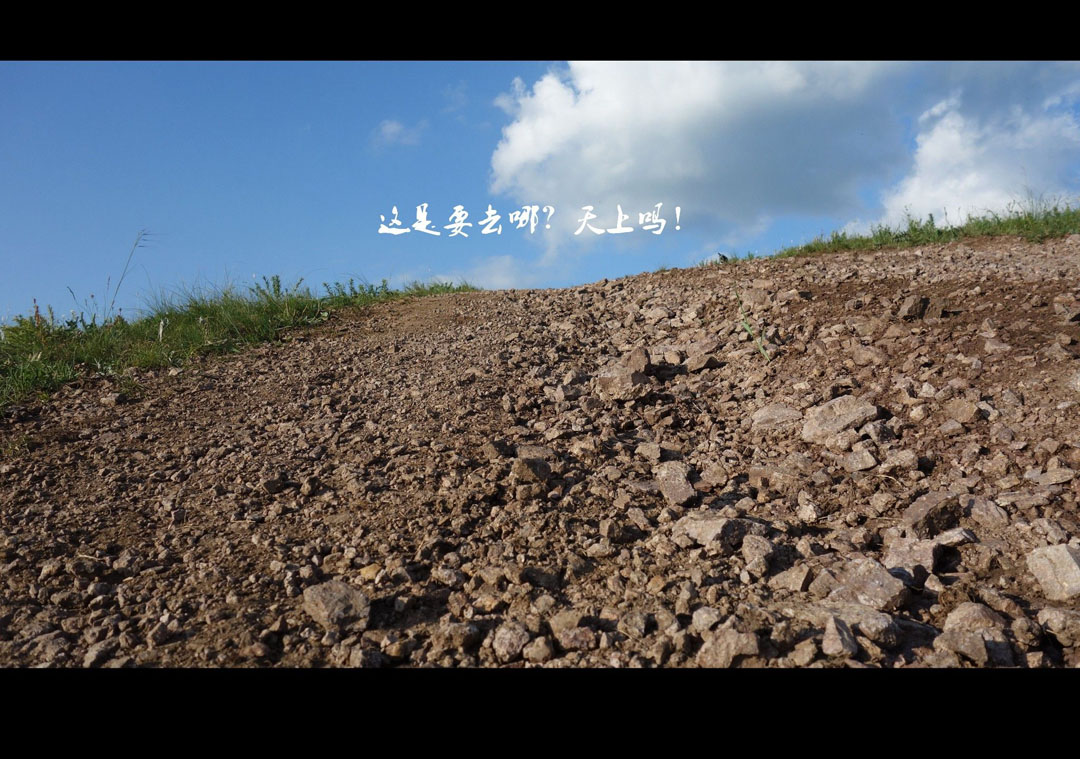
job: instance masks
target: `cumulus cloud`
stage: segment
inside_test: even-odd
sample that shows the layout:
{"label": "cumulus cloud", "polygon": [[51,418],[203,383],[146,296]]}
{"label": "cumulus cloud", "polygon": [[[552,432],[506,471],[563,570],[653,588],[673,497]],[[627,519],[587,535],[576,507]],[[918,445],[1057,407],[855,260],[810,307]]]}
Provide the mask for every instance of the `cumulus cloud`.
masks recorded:
{"label": "cumulus cloud", "polygon": [[574,211],[587,204],[614,215],[616,202],[639,213],[662,201],[668,210],[679,204],[687,224],[721,222],[729,226],[754,226],[760,217],[790,212],[819,213],[850,204],[854,185],[868,169],[884,171],[904,158],[895,139],[890,150],[858,135],[860,131],[877,135],[899,132],[899,125],[864,96],[873,83],[881,84],[900,71],[896,64],[820,63],[585,63],[571,63],[566,71],[551,71],[528,89],[519,79],[498,104],[515,115],[492,156],[493,191],[533,202],[555,202]]}
{"label": "cumulus cloud", "polygon": [[491,190],[527,203],[554,204],[559,210],[545,263],[575,230],[583,205],[593,205],[606,226],[613,226],[616,203],[634,215],[662,201],[669,217],[675,205],[682,206],[682,226],[735,246],[786,216],[892,219],[907,206],[915,214],[938,209],[1000,208],[1027,185],[1039,193],[1080,186],[1076,138],[1080,67],[1075,64],[696,62],[574,62],[550,71],[530,86],[518,78],[495,103],[512,117],[491,157]]}
{"label": "cumulus cloud", "polygon": [[1029,195],[1063,196],[1076,189],[1076,161],[1080,155],[1080,126],[1074,116],[1066,113],[1026,113],[1018,107],[1001,116],[983,119],[962,114],[960,97],[953,97],[935,105],[921,115],[913,168],[910,174],[883,194],[884,213],[880,221],[891,226],[899,225],[909,216],[922,220],[932,213],[936,221],[963,222],[967,217],[1002,211]]}

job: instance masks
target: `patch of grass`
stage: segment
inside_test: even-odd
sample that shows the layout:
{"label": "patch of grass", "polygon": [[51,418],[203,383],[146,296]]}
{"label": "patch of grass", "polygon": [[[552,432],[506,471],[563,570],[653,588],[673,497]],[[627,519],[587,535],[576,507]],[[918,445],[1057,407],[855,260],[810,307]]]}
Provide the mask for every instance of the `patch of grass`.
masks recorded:
{"label": "patch of grass", "polygon": [[315,325],[325,321],[333,309],[364,306],[398,298],[477,290],[469,284],[413,283],[400,290],[392,290],[384,279],[380,285],[356,282],[324,284],[325,296],[314,295],[300,280],[288,288],[276,276],[266,277],[243,292],[231,286],[211,291],[191,290],[160,298],[149,307],[147,316],[129,322],[119,314],[110,317],[112,302],[100,322],[96,313],[87,321],[83,313],[59,320],[50,307],[43,315],[35,300],[33,314],[16,318],[13,324],[0,327],[0,409],[31,397],[43,398],[64,384],[85,375],[117,376],[121,391],[133,396],[141,392],[134,380],[123,375],[125,369],[179,366],[194,356],[235,352],[247,345],[276,340],[285,330]]}
{"label": "patch of grass", "polygon": [[883,225],[872,226],[869,235],[852,235],[836,230],[828,238],[820,236],[808,243],[783,249],[777,252],[777,257],[802,256],[828,252],[916,247],[931,244],[943,244],[967,238],[986,236],[1015,236],[1034,242],[1080,233],[1080,207],[1074,208],[1070,203],[1050,203],[1039,198],[1031,198],[1023,202],[1014,202],[1002,213],[990,212],[978,217],[970,216],[963,224],[939,226],[932,215],[921,221],[909,216],[905,223],[893,228]]}
{"label": "patch of grass", "polygon": [[[869,234],[857,235],[835,230],[828,237],[820,236],[805,244],[783,248],[775,252],[776,257],[806,256],[822,253],[857,250],[875,250],[887,248],[907,248],[933,244],[942,244],[974,237],[1015,236],[1035,243],[1080,233],[1080,207],[1064,201],[1050,202],[1040,197],[1029,196],[1026,201],[1013,201],[1003,213],[989,212],[981,216],[969,216],[966,222],[958,225],[938,224],[931,214],[926,220],[917,220],[909,216],[904,223],[894,228],[883,225],[872,226]],[[764,257],[749,252],[742,256],[731,254],[724,260],[711,256],[699,262],[697,267],[708,268]]]}

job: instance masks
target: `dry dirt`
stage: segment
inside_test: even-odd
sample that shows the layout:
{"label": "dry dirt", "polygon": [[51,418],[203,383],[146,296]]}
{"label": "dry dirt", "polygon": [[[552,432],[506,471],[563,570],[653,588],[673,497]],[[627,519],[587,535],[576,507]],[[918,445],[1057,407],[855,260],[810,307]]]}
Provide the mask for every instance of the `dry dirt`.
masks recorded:
{"label": "dry dirt", "polygon": [[[425,298],[335,314],[330,324],[239,355],[133,376],[141,390],[99,378],[68,387],[41,406],[10,409],[0,421],[0,665],[24,667],[440,666],[577,667],[1055,667],[1080,665],[1080,237],[1037,245],[1001,238],[911,250],[760,261],[643,275],[563,290],[487,292]],[[747,316],[771,362],[741,325],[736,287]]]}

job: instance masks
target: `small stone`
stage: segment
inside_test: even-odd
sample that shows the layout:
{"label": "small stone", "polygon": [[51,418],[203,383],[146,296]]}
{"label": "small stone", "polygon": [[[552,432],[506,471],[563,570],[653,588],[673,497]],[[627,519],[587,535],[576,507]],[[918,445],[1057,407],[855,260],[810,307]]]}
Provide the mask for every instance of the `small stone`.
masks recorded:
{"label": "small stone", "polygon": [[903,320],[920,319],[925,313],[931,299],[917,295],[909,295],[901,304],[897,312],[897,318]]}
{"label": "small stone", "polygon": [[506,622],[496,630],[492,646],[497,658],[504,663],[512,662],[520,656],[523,648],[529,643],[530,635],[527,629],[518,622]]}
{"label": "small stone", "polygon": [[686,515],[675,524],[672,530],[673,539],[678,543],[680,538],[686,539],[690,545],[696,544],[707,547],[716,547],[726,554],[730,554],[740,547],[744,536],[754,528],[755,524],[744,519],[721,517],[716,512],[696,511]]}
{"label": "small stone", "polygon": [[625,359],[625,364],[631,371],[646,374],[652,369],[651,360],[648,351],[641,347],[637,347]]}
{"label": "small stone", "polygon": [[920,586],[933,571],[942,550],[941,544],[935,541],[910,538],[898,538],[891,543],[883,559],[883,565],[890,570],[899,570],[902,574],[901,578],[909,585]]}
{"label": "small stone", "polygon": [[1075,475],[1074,470],[1068,468],[1060,467],[1055,469],[1051,469],[1033,478],[1036,483],[1042,486],[1047,486],[1061,484],[1071,481]]}
{"label": "small stone", "polygon": [[822,652],[829,656],[841,656],[853,657],[858,651],[858,645],[850,628],[844,621],[834,616],[830,616],[826,624],[822,646]]}
{"label": "small stone", "polygon": [[653,472],[657,485],[669,505],[676,506],[684,506],[696,496],[696,492],[688,480],[688,468],[684,463],[677,461],[667,461],[654,466]]}
{"label": "small stone", "polygon": [[303,608],[314,620],[328,630],[348,627],[360,631],[366,629],[370,612],[370,602],[367,596],[358,589],[341,581],[331,581],[306,588],[303,593]]}
{"label": "small stone", "polygon": [[965,602],[956,607],[946,618],[943,629],[947,632],[953,630],[972,632],[979,632],[985,630],[1001,630],[1006,626],[1006,620],[987,606],[981,603]]}
{"label": "small stone", "polygon": [[306,496],[311,496],[317,493],[322,486],[319,477],[311,476],[305,478],[302,482],[300,488],[301,495]]}
{"label": "small stone", "polygon": [[747,563],[751,563],[757,560],[762,560],[766,563],[772,559],[775,549],[773,545],[767,538],[751,534],[745,536],[742,542],[741,549],[741,553],[744,559]]}
{"label": "small stone", "polygon": [[979,410],[975,403],[959,398],[955,398],[946,402],[943,407],[944,412],[950,419],[962,424],[966,424],[970,423],[978,417]]}
{"label": "small stone", "polygon": [[511,465],[511,477],[515,482],[544,484],[551,475],[550,465],[541,458],[515,458]]}
{"label": "small stone", "polygon": [[261,481],[261,487],[269,494],[276,494],[281,492],[287,487],[288,483],[287,478],[283,473]]}
{"label": "small stone", "polygon": [[986,642],[980,633],[958,630],[950,630],[942,633],[934,639],[933,646],[936,650],[948,651],[962,655],[981,666],[986,665],[989,660]]}
{"label": "small stone", "polygon": [[461,588],[467,580],[466,576],[458,570],[444,565],[440,565],[432,569],[430,576],[434,581],[451,588]]}
{"label": "small stone", "polygon": [[724,616],[719,610],[708,606],[704,606],[697,609],[692,616],[691,627],[695,632],[702,633],[708,632],[720,622]]}
{"label": "small stone", "polygon": [[606,519],[600,521],[600,533],[601,537],[613,543],[623,543],[632,540],[632,534],[620,521],[613,519]]}
{"label": "small stone", "polygon": [[938,428],[938,432],[945,437],[951,437],[959,434],[964,431],[963,425],[953,419],[949,419]]}
{"label": "small stone", "polygon": [[902,606],[908,598],[908,592],[903,582],[891,574],[884,566],[871,558],[860,558],[849,562],[840,578],[841,586],[829,594],[829,601],[856,602],[880,611],[893,611]]}
{"label": "small stone", "polygon": [[812,638],[804,640],[797,644],[788,656],[789,660],[798,667],[805,667],[812,663],[817,656],[818,650],[816,642]]}
{"label": "small stone", "polygon": [[932,542],[940,546],[953,548],[970,543],[976,542],[976,536],[972,531],[961,527],[957,527],[945,531],[934,538]]}
{"label": "small stone", "polygon": [[596,648],[597,644],[597,638],[595,633],[592,629],[585,627],[578,627],[564,630],[560,633],[556,634],[556,638],[560,646],[565,650],[590,650]]}
{"label": "small stone", "polygon": [[729,480],[729,473],[722,463],[715,463],[706,467],[701,475],[701,481],[714,488],[722,488]]}
{"label": "small stone", "polygon": [[843,457],[843,465],[846,471],[851,472],[865,471],[874,468],[878,463],[874,456],[868,451],[861,449],[855,450]]}
{"label": "small stone", "polygon": [[1036,668],[1046,668],[1052,666],[1052,662],[1044,651],[1033,651],[1025,654],[1025,664],[1027,668],[1035,669]]}
{"label": "small stone", "polygon": [[523,648],[522,653],[524,659],[530,662],[537,663],[545,662],[554,657],[555,652],[550,640],[545,635],[537,638]]}
{"label": "small stone", "polygon": [[783,403],[774,403],[763,407],[751,415],[752,429],[783,429],[793,426],[802,420],[803,414],[793,407]]}
{"label": "small stone", "polygon": [[649,380],[648,376],[625,367],[616,366],[606,369],[596,376],[596,386],[602,393],[616,400],[631,400],[646,393],[649,385]]}
{"label": "small stone", "polygon": [[483,637],[482,633],[478,627],[471,623],[454,622],[447,619],[441,624],[433,638],[433,647],[440,652],[453,651],[468,651],[480,643]]}
{"label": "small stone", "polygon": [[983,497],[974,497],[969,500],[971,517],[977,522],[984,527],[990,528],[1007,526],[1009,522],[1009,517],[1007,512],[993,501]]}
{"label": "small stone", "polygon": [[620,619],[617,625],[617,630],[631,639],[638,640],[644,638],[646,634],[648,626],[648,615],[641,611],[630,611],[623,615]]}
{"label": "small stone", "polygon": [[1066,544],[1058,544],[1033,550],[1027,556],[1027,564],[1029,569],[1039,583],[1045,596],[1050,600],[1063,601],[1080,595],[1080,549]]}
{"label": "small stone", "polygon": [[889,614],[876,611],[866,605],[858,603],[828,603],[819,604],[795,604],[790,610],[793,615],[816,626],[824,628],[830,616],[834,616],[842,620],[856,633],[881,646],[888,648],[896,645],[899,641],[901,633],[899,625]]}
{"label": "small stone", "polygon": [[87,588],[87,595],[91,598],[95,598],[108,595],[112,592],[113,588],[110,584],[102,582],[96,582],[90,584]]}
{"label": "small stone", "polygon": [[829,437],[852,427],[859,427],[877,417],[877,410],[874,405],[850,395],[845,395],[833,399],[807,411],[802,431],[802,439],[806,442],[824,443]]}
{"label": "small stone", "polygon": [[584,618],[582,613],[572,609],[568,609],[554,615],[548,620],[548,624],[551,629],[553,634],[558,635],[559,633],[579,627]]}
{"label": "small stone", "polygon": [[716,368],[720,366],[720,362],[715,355],[708,353],[698,353],[688,357],[685,363],[686,370],[691,373],[699,372],[705,369]]}
{"label": "small stone", "polygon": [[810,585],[813,578],[812,572],[806,564],[798,564],[776,575],[769,580],[769,585],[773,588],[789,590],[795,592],[802,592],[807,590]]}
{"label": "small stone", "polygon": [[697,654],[696,662],[700,667],[719,668],[729,668],[740,657],[757,655],[760,650],[757,636],[752,633],[742,633],[732,629],[720,629],[706,635],[704,644]]}
{"label": "small stone", "polygon": [[121,642],[116,638],[108,638],[90,646],[84,658],[83,663],[83,668],[90,668],[98,666],[112,657],[119,648]]}
{"label": "small stone", "polygon": [[1037,622],[1056,638],[1061,645],[1067,647],[1080,646],[1080,612],[1049,607],[1040,610],[1037,616]]}
{"label": "small stone", "polygon": [[261,641],[255,643],[248,647],[246,652],[249,657],[254,658],[267,658],[271,656],[272,650],[269,645]]}

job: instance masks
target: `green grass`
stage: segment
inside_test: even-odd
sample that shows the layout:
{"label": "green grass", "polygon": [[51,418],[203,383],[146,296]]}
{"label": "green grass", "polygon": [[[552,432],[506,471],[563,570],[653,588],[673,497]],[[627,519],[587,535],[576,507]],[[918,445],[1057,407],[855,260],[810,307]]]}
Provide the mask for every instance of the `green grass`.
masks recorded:
{"label": "green grass", "polygon": [[[1003,236],[1013,236],[1036,242],[1080,233],[1080,209],[1067,202],[1050,203],[1038,198],[1030,198],[1024,202],[1015,201],[1002,213],[988,213],[977,217],[971,216],[961,225],[939,225],[932,215],[923,221],[909,217],[904,224],[894,227],[874,225],[868,235],[856,235],[834,230],[829,236],[820,236],[807,243],[781,249],[775,252],[775,257],[805,256],[832,252],[894,248],[909,248],[935,244],[944,244],[969,238]],[[752,252],[742,256],[730,255],[727,263],[756,259]],[[711,259],[705,259],[698,266],[707,267],[725,264]]]}
{"label": "green grass", "polygon": [[1080,208],[1074,208],[1068,203],[1049,204],[1039,200],[1030,200],[1023,203],[1015,202],[1002,214],[990,212],[980,217],[969,216],[964,224],[939,226],[932,215],[921,221],[909,217],[905,224],[892,228],[882,225],[872,227],[869,235],[852,235],[835,231],[827,238],[820,236],[808,243],[783,249],[777,252],[777,257],[803,256],[826,252],[891,248],[907,248],[933,244],[943,244],[968,238],[988,236],[1014,236],[1035,242],[1080,233]]}
{"label": "green grass", "polygon": [[64,384],[85,375],[101,375],[122,378],[125,369],[180,366],[194,356],[231,353],[251,344],[277,340],[286,329],[316,325],[326,320],[333,309],[363,306],[400,298],[476,290],[468,284],[414,283],[400,290],[391,290],[385,280],[379,285],[348,283],[323,284],[326,295],[317,296],[300,282],[286,288],[275,275],[240,292],[234,286],[208,291],[188,291],[169,297],[162,297],[150,305],[149,314],[132,322],[111,314],[112,301],[99,321],[97,313],[87,321],[84,312],[64,320],[56,318],[51,307],[42,314],[35,300],[33,314],[16,318],[13,324],[0,326],[0,409],[29,398],[43,398]]}

